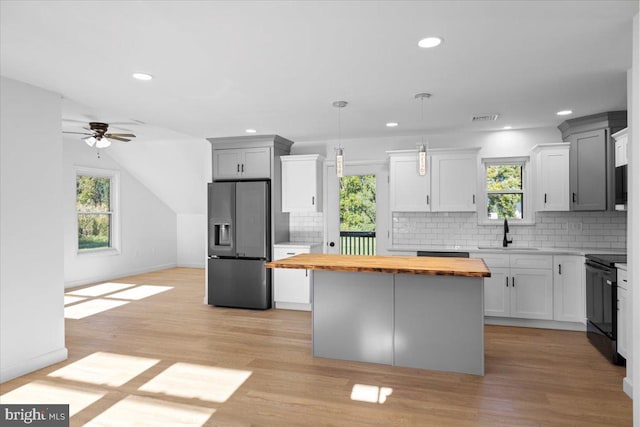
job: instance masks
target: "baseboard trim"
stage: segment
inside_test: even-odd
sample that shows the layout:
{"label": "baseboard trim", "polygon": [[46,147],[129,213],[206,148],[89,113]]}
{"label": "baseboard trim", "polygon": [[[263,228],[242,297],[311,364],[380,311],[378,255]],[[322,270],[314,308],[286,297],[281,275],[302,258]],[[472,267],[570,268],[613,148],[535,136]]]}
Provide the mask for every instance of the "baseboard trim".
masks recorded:
{"label": "baseboard trim", "polygon": [[179,263],[178,262],[177,267],[186,268],[196,268],[203,269],[205,268],[205,264],[204,263],[200,264],[192,263]]}
{"label": "baseboard trim", "polygon": [[625,377],[623,380],[623,390],[632,400],[633,398],[633,390],[632,379],[629,377]]}
{"label": "baseboard trim", "polygon": [[168,264],[163,264],[125,271],[112,274],[105,274],[93,276],[71,281],[65,281],[65,289],[74,287],[84,285],[126,277],[134,275],[178,267],[175,263],[170,263]]}
{"label": "baseboard trim", "polygon": [[68,351],[66,347],[35,357],[25,361],[21,361],[19,364],[3,368],[0,372],[0,383],[3,383],[18,377],[57,363],[66,360],[68,356]]}
{"label": "baseboard trim", "polygon": [[485,324],[493,325],[510,326],[525,327],[563,330],[586,332],[586,326],[579,322],[565,322],[549,320],[528,319],[508,318],[485,316]]}
{"label": "baseboard trim", "polygon": [[299,303],[281,302],[277,302],[276,300],[274,309],[300,310],[298,311],[311,311],[311,304],[309,303]]}

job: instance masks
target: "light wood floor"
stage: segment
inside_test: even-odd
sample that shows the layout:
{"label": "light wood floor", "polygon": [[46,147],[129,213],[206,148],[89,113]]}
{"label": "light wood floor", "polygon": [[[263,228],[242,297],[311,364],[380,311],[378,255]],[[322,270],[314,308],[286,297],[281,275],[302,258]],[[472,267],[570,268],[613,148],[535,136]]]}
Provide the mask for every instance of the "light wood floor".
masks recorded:
{"label": "light wood floor", "polygon": [[[180,419],[187,420],[190,409],[196,420],[205,418],[207,425],[234,426],[293,426],[297,425],[374,426],[632,426],[632,401],[621,391],[625,368],[610,365],[588,342],[584,333],[498,326],[486,326],[486,373],[484,377],[315,358],[311,357],[311,313],[281,310],[254,311],[211,307],[203,303],[204,270],[178,268],[115,280],[122,283],[172,286],[170,290],[77,320],[66,320],[66,343],[69,353],[69,360],[0,385],[0,394],[10,396],[35,384],[98,392],[101,397],[71,417],[71,425],[83,425],[108,410],[96,423],[110,416],[115,425],[142,425],[142,417],[169,420],[163,410],[177,409]],[[117,367],[134,372],[121,383],[99,378],[106,373],[79,360],[95,360],[96,355],[109,358],[115,354],[152,360],[151,366],[118,360]],[[392,390],[383,403],[351,400],[355,384],[381,387]],[[125,408],[124,402],[135,408],[127,415],[117,414],[114,408]],[[151,411],[138,402],[158,403]],[[226,400],[220,396],[228,387],[233,394]],[[169,373],[180,368],[184,370],[171,378]],[[73,368],[81,375],[73,378]],[[225,369],[211,371],[211,366]]]}

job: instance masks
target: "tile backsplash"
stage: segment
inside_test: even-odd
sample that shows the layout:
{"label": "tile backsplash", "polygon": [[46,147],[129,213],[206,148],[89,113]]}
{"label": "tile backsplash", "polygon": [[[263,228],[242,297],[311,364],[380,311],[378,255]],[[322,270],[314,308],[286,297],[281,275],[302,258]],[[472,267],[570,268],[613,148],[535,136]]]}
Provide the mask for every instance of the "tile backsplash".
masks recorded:
{"label": "tile backsplash", "polygon": [[[520,247],[596,248],[609,249],[626,249],[626,212],[538,212],[536,216],[536,224],[520,226],[510,224],[510,238],[514,240],[511,246]],[[459,246],[464,247],[502,244],[503,232],[503,225],[478,225],[477,213],[458,212],[414,213],[394,212],[392,217],[393,245],[403,247],[444,247]],[[323,213],[290,213],[290,241],[295,242],[318,243],[323,242]]]}
{"label": "tile backsplash", "polygon": [[[514,240],[511,246],[518,247],[598,248],[607,249],[626,249],[626,212],[538,212],[536,216],[536,224],[519,226],[510,224],[510,238]],[[501,245],[503,237],[503,225],[478,225],[477,213],[450,213],[446,212],[430,213],[413,213],[393,212],[392,222],[394,246],[456,246]]]}
{"label": "tile backsplash", "polygon": [[323,219],[323,214],[311,212],[309,213],[290,213],[290,241],[294,242],[315,243],[322,243],[324,230]]}

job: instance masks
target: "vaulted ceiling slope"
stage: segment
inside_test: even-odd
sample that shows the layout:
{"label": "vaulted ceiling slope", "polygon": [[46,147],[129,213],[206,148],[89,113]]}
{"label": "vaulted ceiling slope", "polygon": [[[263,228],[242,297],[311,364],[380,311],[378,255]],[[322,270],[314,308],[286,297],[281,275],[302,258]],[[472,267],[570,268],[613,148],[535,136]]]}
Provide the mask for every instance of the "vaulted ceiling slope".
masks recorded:
{"label": "vaulted ceiling slope", "polygon": [[[517,128],[557,126],[563,119],[554,115],[560,109],[572,109],[576,116],[626,108],[626,71],[631,65],[632,18],[638,12],[638,1],[582,1],[301,1],[130,1],[126,2],[62,1],[0,2],[1,75],[60,93],[66,98],[92,107],[94,114],[117,112],[123,120],[139,122],[198,138],[241,135],[248,127],[264,134],[277,133],[298,142],[335,137],[336,113],[331,101],[346,100],[351,103],[343,113],[343,137],[364,137],[500,129],[507,124]],[[433,34],[442,37],[445,43],[434,49],[418,49],[417,40]],[[501,113],[497,122],[471,123],[473,114]],[[424,120],[413,96],[420,91],[434,94],[424,105]],[[149,72],[155,78],[145,83],[131,79],[132,72]],[[399,122],[397,128],[385,128],[387,121]],[[83,119],[66,111],[67,119]]]}

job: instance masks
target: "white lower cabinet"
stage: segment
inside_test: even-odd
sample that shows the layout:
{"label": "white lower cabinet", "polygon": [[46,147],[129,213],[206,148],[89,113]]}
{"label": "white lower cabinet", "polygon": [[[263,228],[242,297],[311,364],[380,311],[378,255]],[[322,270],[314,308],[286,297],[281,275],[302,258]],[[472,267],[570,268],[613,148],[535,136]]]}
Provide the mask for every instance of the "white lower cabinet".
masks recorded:
{"label": "white lower cabinet", "polygon": [[505,317],[549,320],[553,318],[553,277],[551,269],[552,257],[548,255],[492,254],[475,254],[475,258],[483,258],[490,270],[492,276],[484,280],[485,310],[485,316]]}
{"label": "white lower cabinet", "polygon": [[626,359],[628,354],[628,350],[630,343],[630,336],[631,313],[630,306],[628,280],[627,270],[619,269],[617,271],[617,349],[618,353]]}
{"label": "white lower cabinet", "polygon": [[586,292],[584,256],[560,255],[553,256],[554,280],[554,320],[559,321],[565,321],[585,323],[586,313],[585,290]]}
{"label": "white lower cabinet", "polygon": [[[275,309],[311,310],[311,292],[309,271],[298,269],[274,269],[273,278],[274,295]],[[322,244],[286,243],[279,243],[274,245],[274,260],[286,258],[299,254],[306,253],[321,253]]]}

